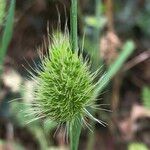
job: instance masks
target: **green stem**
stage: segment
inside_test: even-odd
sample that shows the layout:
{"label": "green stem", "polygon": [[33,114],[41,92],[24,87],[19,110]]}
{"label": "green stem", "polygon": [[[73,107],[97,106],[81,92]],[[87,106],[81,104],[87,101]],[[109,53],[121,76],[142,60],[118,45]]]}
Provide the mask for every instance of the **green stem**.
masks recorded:
{"label": "green stem", "polygon": [[69,131],[70,129],[69,133],[70,131],[70,149],[73,150],[77,150],[78,148],[80,135],[81,131],[81,126],[82,128],[81,123],[81,119],[76,119],[71,123],[69,129],[70,127]]}
{"label": "green stem", "polygon": [[99,50],[99,46],[100,34],[101,29],[100,29],[99,25],[99,21],[102,14],[101,9],[101,4],[102,6],[101,0],[96,0],[95,4],[96,2],[95,11],[96,9],[95,14],[97,22],[97,25],[95,31],[96,36],[95,34],[97,45],[98,45],[97,49]]}
{"label": "green stem", "polygon": [[[71,0],[71,6],[70,15],[70,19],[71,35],[71,42],[72,50],[78,50],[78,37],[77,22],[77,12],[78,0]],[[70,149],[72,150],[76,150],[78,149],[79,139],[81,131],[81,118],[79,115],[79,118],[74,120],[71,124],[70,122],[69,132],[70,136]]]}
{"label": "green stem", "polygon": [[78,3],[77,0],[71,0],[71,5],[70,16],[70,20],[71,34],[71,41],[72,49],[74,50],[78,50],[78,38],[77,33],[78,35],[77,26],[77,7]]}
{"label": "green stem", "polygon": [[101,28],[102,29],[99,24],[99,21],[102,15],[102,9],[101,8],[102,4],[101,0],[95,0],[95,5],[96,3],[95,8],[96,12],[95,10],[95,15],[97,22],[97,26],[95,28],[95,38],[96,52],[96,59],[97,59],[96,63],[95,67],[96,65],[96,68],[102,65],[103,65],[102,62],[102,60],[98,54],[97,56],[98,53],[99,54],[100,48],[99,44],[100,44]]}

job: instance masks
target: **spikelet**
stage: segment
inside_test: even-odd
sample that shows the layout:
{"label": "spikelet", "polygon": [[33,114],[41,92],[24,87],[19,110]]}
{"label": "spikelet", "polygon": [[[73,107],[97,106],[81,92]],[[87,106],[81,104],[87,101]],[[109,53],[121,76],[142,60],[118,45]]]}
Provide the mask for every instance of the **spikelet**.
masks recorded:
{"label": "spikelet", "polygon": [[85,124],[84,118],[87,116],[104,125],[103,123],[92,116],[87,110],[88,107],[93,106],[94,101],[93,96],[95,85],[93,81],[95,77],[95,73],[93,74],[89,72],[90,67],[87,61],[88,60],[84,61],[82,55],[78,54],[78,51],[72,51],[71,46],[69,40],[69,35],[67,34],[63,35],[59,33],[52,36],[53,44],[49,48],[48,54],[42,60],[42,67],[41,71],[38,71],[38,76],[34,77],[34,79],[37,83],[36,89],[34,94],[35,100],[33,106],[34,113],[37,119],[40,118],[49,118],[59,124],[65,123],[70,124],[73,120],[81,118]]}

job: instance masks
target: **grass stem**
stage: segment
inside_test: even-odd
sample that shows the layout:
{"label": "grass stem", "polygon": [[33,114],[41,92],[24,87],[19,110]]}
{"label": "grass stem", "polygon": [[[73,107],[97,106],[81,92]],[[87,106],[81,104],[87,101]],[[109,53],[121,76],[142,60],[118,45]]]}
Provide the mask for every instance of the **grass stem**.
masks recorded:
{"label": "grass stem", "polygon": [[[78,36],[77,17],[78,13],[77,15],[78,6],[77,8],[78,4],[78,0],[71,0],[71,4],[70,17],[70,22],[71,34],[70,32],[71,36],[70,35],[71,39],[71,42],[72,50],[78,50]],[[81,123],[80,121],[76,119],[75,121],[74,119],[74,122],[70,124],[70,132],[69,130],[70,138],[70,146],[71,150],[76,150],[78,149],[79,139],[81,131]]]}
{"label": "grass stem", "polygon": [[70,16],[70,20],[71,34],[71,40],[72,50],[78,50],[78,36],[77,33],[78,35],[77,22],[77,12],[78,6],[77,8],[78,2],[77,1],[79,0],[71,0],[71,5]]}

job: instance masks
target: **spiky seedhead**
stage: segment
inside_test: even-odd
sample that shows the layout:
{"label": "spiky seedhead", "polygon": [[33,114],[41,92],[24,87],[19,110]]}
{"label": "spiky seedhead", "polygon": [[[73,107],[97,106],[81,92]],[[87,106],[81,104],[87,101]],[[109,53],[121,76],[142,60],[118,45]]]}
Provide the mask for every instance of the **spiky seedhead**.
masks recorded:
{"label": "spiky seedhead", "polygon": [[84,117],[86,115],[85,108],[91,105],[94,87],[95,86],[93,82],[94,76],[90,73],[89,68],[87,61],[84,62],[82,55],[78,55],[78,51],[72,51],[68,36],[69,35],[63,35],[58,33],[52,37],[54,43],[50,46],[48,55],[42,60],[42,71],[38,71],[38,77],[36,77],[37,87],[35,92],[35,96],[36,100],[34,106],[35,111],[37,111],[37,116],[46,116],[59,123],[70,122],[76,118],[80,116],[80,117]]}

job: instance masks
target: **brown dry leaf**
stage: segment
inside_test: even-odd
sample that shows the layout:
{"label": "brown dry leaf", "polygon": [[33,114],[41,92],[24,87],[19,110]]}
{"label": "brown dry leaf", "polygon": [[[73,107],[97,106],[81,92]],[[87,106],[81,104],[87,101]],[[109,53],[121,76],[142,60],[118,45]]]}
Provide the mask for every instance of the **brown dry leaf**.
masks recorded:
{"label": "brown dry leaf", "polygon": [[121,43],[117,35],[112,31],[108,31],[105,36],[101,38],[100,45],[100,54],[101,56],[108,65],[111,64],[111,63],[118,55],[117,49],[121,47]]}

